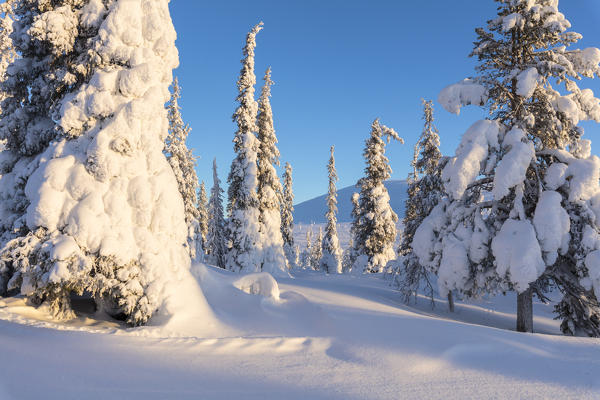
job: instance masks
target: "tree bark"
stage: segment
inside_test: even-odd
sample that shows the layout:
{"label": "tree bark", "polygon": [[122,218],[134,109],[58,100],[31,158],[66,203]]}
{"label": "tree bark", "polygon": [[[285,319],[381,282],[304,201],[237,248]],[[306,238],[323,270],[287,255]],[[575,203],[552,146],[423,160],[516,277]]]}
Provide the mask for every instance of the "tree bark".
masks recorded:
{"label": "tree bark", "polygon": [[531,289],[528,289],[522,293],[518,294],[517,299],[517,324],[516,328],[518,332],[533,332],[533,320],[532,297],[532,293]]}
{"label": "tree bark", "polygon": [[454,311],[454,301],[452,291],[449,291],[447,296],[448,300],[448,304],[449,312],[453,313]]}

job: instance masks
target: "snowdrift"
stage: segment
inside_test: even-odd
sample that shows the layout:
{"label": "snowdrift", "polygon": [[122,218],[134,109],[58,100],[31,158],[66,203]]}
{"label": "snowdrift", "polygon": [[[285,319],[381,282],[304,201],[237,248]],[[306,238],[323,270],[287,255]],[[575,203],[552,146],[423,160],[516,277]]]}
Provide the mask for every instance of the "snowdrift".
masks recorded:
{"label": "snowdrift", "polygon": [[[154,318],[152,326],[130,329],[92,314],[60,325],[44,316],[44,310],[25,306],[22,299],[0,299],[0,350],[7,365],[0,380],[0,399],[34,399],[48,396],[67,399],[148,399],[175,398],[181,399],[272,398],[300,399],[497,398],[598,398],[600,391],[596,378],[600,372],[600,350],[595,339],[562,337],[551,315],[551,305],[536,304],[536,326],[547,334],[521,334],[505,329],[514,326],[514,296],[493,299],[470,305],[457,303],[455,315],[447,315],[443,301],[438,299],[434,311],[424,298],[411,308],[401,304],[396,291],[380,276],[328,276],[312,271],[296,271],[294,278],[273,279],[270,275],[261,273],[242,276],[200,264],[191,269],[196,279],[173,289],[167,303],[179,318],[166,319]],[[207,302],[194,298],[201,288],[206,295]],[[474,325],[475,321],[493,326]]]}

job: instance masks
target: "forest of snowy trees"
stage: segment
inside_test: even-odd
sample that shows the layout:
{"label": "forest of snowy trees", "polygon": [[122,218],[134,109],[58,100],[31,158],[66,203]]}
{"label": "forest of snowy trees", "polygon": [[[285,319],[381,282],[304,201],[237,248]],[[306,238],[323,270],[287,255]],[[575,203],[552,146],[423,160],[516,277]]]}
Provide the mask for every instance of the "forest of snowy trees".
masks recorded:
{"label": "forest of snowy trees", "polygon": [[[180,98],[190,96],[172,74],[179,61],[167,1],[79,0],[9,0],[2,4],[0,30],[0,141],[0,295],[27,297],[32,305],[47,304],[56,318],[72,318],[71,298],[75,295],[90,297],[98,309],[133,326],[146,324],[153,316],[168,309],[167,293],[194,263],[205,263],[238,274],[267,272],[276,278],[293,276],[295,269],[321,270],[324,281],[334,274],[379,274],[396,289],[398,298],[407,303],[420,296],[446,298],[451,312],[456,298],[463,301],[510,292],[517,293],[517,331],[533,332],[533,297],[546,302],[550,292],[561,292],[555,311],[564,334],[600,337],[600,159],[591,153],[591,141],[585,138],[579,121],[600,121],[600,101],[585,85],[585,78],[600,77],[600,49],[577,49],[578,35],[553,0],[495,0],[499,12],[477,30],[471,57],[477,64],[475,75],[442,89],[437,100],[446,111],[456,114],[467,104],[485,108],[488,117],[472,123],[452,156],[440,152],[440,135],[434,123],[434,102],[423,100],[423,129],[415,143],[413,160],[389,160],[385,146],[405,143],[397,131],[375,120],[364,128],[364,174],[352,199],[351,243],[342,249],[338,229],[337,172],[332,142],[328,160],[323,157],[323,174],[328,176],[325,227],[308,231],[303,248],[294,241],[294,196],[291,164],[280,154],[271,95],[277,72],[267,68],[258,94],[255,61],[262,22],[252,27],[245,38],[232,119],[235,127],[232,137],[234,155],[224,187],[214,158],[211,182],[199,182],[195,152],[186,145],[190,134],[203,135],[187,126]],[[395,214],[384,182],[391,178],[391,165],[410,164],[405,215]]]}

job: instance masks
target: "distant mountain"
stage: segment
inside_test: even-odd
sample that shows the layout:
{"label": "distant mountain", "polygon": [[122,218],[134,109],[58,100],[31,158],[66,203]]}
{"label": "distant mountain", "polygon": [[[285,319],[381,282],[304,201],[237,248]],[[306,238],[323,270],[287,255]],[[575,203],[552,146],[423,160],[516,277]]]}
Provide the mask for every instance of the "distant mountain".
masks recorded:
{"label": "distant mountain", "polygon": [[[326,213],[326,194],[298,204],[294,206],[294,222],[299,224],[322,223],[326,222],[324,214]],[[398,215],[400,219],[404,216],[404,207],[407,196],[407,184],[405,180],[389,180],[384,183],[390,195],[390,203],[393,209]],[[360,190],[355,186],[349,186],[338,190],[338,222],[352,222],[351,214],[352,208],[351,198],[354,193]]]}

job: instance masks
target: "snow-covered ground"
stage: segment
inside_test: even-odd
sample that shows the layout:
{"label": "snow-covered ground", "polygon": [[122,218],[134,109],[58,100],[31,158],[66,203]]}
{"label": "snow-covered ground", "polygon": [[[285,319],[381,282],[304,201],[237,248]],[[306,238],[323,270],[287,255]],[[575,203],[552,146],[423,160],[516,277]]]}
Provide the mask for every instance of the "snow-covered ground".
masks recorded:
{"label": "snow-covered ground", "polygon": [[464,399],[501,398],[600,398],[600,342],[594,339],[559,336],[557,322],[552,320],[551,305],[535,304],[535,334],[521,334],[510,330],[514,324],[514,297],[503,297],[468,305],[458,302],[455,315],[449,315],[441,300],[432,311],[427,299],[420,299],[414,307],[402,304],[398,294],[382,276],[328,276],[312,271],[294,271],[293,277],[279,279],[279,285],[267,274],[243,276],[197,264],[193,270],[212,310],[191,303],[181,310],[179,324],[168,321],[159,326],[130,329],[96,315],[80,312],[78,319],[66,322],[52,321],[43,310],[25,307],[22,299],[0,299],[0,350],[5,367],[0,378],[0,399],[59,398],[64,399],[375,399],[427,398]]}

